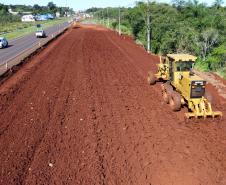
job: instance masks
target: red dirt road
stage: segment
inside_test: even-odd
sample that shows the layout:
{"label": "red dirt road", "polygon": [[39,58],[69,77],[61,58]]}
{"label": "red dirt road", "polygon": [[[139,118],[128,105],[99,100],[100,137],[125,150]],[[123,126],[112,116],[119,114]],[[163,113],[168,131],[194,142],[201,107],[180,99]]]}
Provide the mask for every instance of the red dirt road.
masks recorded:
{"label": "red dirt road", "polygon": [[[47,185],[58,184],[79,184],[90,185],[94,184],[127,185],[226,185],[226,126],[225,121],[203,121],[196,123],[185,124],[183,118],[185,107],[181,112],[173,113],[168,106],[163,104],[159,84],[151,87],[146,82],[147,70],[155,70],[156,57],[147,55],[144,50],[130,41],[119,37],[113,32],[101,29],[87,28],[79,28],[70,30],[33,59],[14,75],[0,86],[0,162],[1,169],[0,184],[5,185],[24,184],[28,185],[41,184]],[[226,117],[226,102],[216,95],[216,108],[223,111]],[[214,92],[213,86],[208,87]]]}

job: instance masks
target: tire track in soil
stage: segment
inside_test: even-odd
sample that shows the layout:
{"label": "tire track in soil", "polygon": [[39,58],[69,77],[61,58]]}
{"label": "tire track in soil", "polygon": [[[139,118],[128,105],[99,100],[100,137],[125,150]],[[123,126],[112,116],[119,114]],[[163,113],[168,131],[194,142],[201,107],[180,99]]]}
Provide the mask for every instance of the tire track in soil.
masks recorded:
{"label": "tire track in soil", "polygon": [[[41,125],[41,129],[42,128],[44,132],[40,134],[35,142],[30,146],[29,145],[26,140],[23,139],[23,135],[21,135],[19,140],[21,140],[22,138],[21,144],[23,141],[25,146],[22,147],[26,147],[28,144],[28,147],[32,149],[22,155],[24,159],[23,158],[20,162],[19,168],[21,169],[17,175],[14,179],[11,179],[15,182],[19,182],[19,184],[22,184],[24,177],[24,175],[27,170],[30,163],[33,159],[33,156],[40,143],[41,143],[46,131],[47,131],[48,127],[48,125],[44,125],[45,124]],[[10,117],[8,116],[7,118],[11,119],[10,123],[7,127],[11,126],[11,130],[16,129],[15,126],[17,124],[19,125],[20,129],[19,131],[23,132],[22,129],[28,130],[26,129],[28,128],[21,128],[20,126],[22,121],[30,122],[28,121],[34,122],[40,118],[35,118],[35,121],[34,119],[35,115],[34,117],[32,116],[29,118],[25,118],[25,120],[17,121],[15,121],[19,115],[24,113],[25,111],[28,113],[30,112],[29,108],[31,108],[32,111],[34,108],[32,101],[29,101],[35,98],[37,94],[35,93],[39,91],[37,91],[33,89],[35,95],[25,97],[25,99],[22,103],[18,103],[22,106],[24,106],[24,103],[28,104],[27,107],[23,108],[19,110],[16,109],[16,115],[12,117]],[[48,120],[46,120],[46,123],[48,123],[50,118],[50,105],[48,104],[51,104],[51,106],[54,106],[55,99],[52,104],[48,102],[47,110],[48,109],[46,112],[48,113]],[[29,123],[26,123],[23,125],[28,126]],[[56,94],[53,98],[56,99],[57,93]],[[18,99],[20,100],[24,98],[19,97]],[[15,140],[19,139],[17,138],[13,139]],[[16,141],[13,141],[13,145],[14,143]],[[39,110],[37,110],[38,113],[38,111],[42,112]],[[8,145],[7,143],[4,145]],[[28,93],[29,95],[31,94],[29,93]],[[28,110],[28,111],[26,110],[27,108]],[[27,103],[30,102],[32,103]],[[20,160],[16,161],[17,162]]]}
{"label": "tire track in soil", "polygon": [[[63,100],[60,100],[56,99],[53,107],[60,103],[59,102],[63,104],[62,107],[65,107],[65,110],[59,111],[53,109],[52,113],[49,107],[48,114],[49,116],[48,123],[49,121],[51,126],[51,117],[58,117],[59,121],[59,125],[62,126],[65,120],[65,117],[68,107],[70,107],[69,100],[71,95],[74,90],[74,88],[72,92],[72,89],[67,89],[66,94],[66,95],[61,92],[64,92],[65,84],[68,79],[66,78],[68,77],[67,74],[68,68],[72,67],[71,66],[71,61],[69,62],[67,62],[62,69],[63,75],[61,78],[60,84],[56,97],[64,97]],[[42,144],[44,138],[49,129],[44,133],[44,134],[34,151],[32,156],[32,160],[27,168],[26,172],[24,176],[23,181],[21,184],[24,184],[26,180],[26,179],[30,172],[32,168],[32,163],[35,157],[36,157],[35,155],[37,151],[37,149],[39,149],[41,144]],[[69,59],[74,58],[72,55],[74,47],[75,47],[75,43],[70,44],[72,45],[68,44],[70,47],[68,51],[69,55]],[[61,132],[61,126],[59,129],[60,134]],[[80,42],[82,41],[77,41]],[[56,145],[55,142],[54,144]],[[45,183],[47,183],[46,181]]]}
{"label": "tire track in soil", "polygon": [[[64,79],[62,75],[58,78],[60,80],[57,80],[57,78],[55,75],[51,80],[49,72],[52,70],[48,69],[45,71],[48,73],[46,73],[49,79],[50,79],[50,83],[54,82],[54,78],[57,83],[58,81],[60,82],[56,85],[57,84],[53,84],[54,90],[56,90],[57,93],[53,96],[54,100],[51,102],[51,106],[55,107],[54,103],[57,99],[58,96],[59,98],[59,93],[56,87],[59,86],[58,84],[62,84],[63,79]],[[36,146],[41,142],[43,137],[44,137],[44,133],[43,135],[39,136],[40,137],[37,142],[38,142],[37,144],[35,143],[31,145],[32,151],[29,151],[27,155],[26,153],[24,158],[27,158],[31,160],[32,160],[32,157],[35,152]],[[28,165],[29,161],[26,160],[24,164],[25,165],[19,165],[21,169],[19,175],[18,173],[18,177],[17,177],[13,180],[16,181],[22,182],[20,173],[24,173],[24,168]],[[57,73],[57,75],[59,75],[61,70],[63,75],[65,75],[65,69],[63,68],[59,68],[58,64],[56,63],[55,63],[58,67],[58,71],[55,70],[57,69],[53,69],[55,73],[56,71]],[[35,88],[39,90],[34,90],[34,94],[33,92],[32,97],[33,99],[36,95],[35,91],[36,92],[40,92],[40,88],[37,87]],[[30,97],[30,91],[27,96],[25,101],[29,101],[27,98],[29,99]],[[23,106],[24,102],[20,103],[20,102],[17,104],[21,105],[22,104]],[[44,126],[43,130],[47,130],[47,127]],[[60,56],[61,55],[65,52],[59,52]],[[18,97],[19,101],[24,98]],[[31,87],[33,82],[34,84],[34,82],[33,80],[31,83]],[[24,112],[23,108],[21,112],[23,115],[23,110]],[[50,122],[48,121],[50,120],[46,120],[46,123]],[[37,110],[38,113],[38,111],[42,113],[40,110]],[[57,62],[61,62],[59,59]],[[36,78],[35,80],[35,84],[37,84],[36,82]],[[31,117],[32,121],[34,121],[33,117],[32,119]],[[51,86],[48,87],[51,87],[52,86],[49,84],[47,84]],[[44,78],[47,78],[45,75]],[[10,119],[10,117],[5,117],[8,118]],[[15,124],[15,120],[14,119],[14,124]],[[15,127],[15,125],[14,125],[11,126]],[[43,88],[43,87],[44,86],[40,87]],[[49,99],[49,97],[46,98]],[[18,110],[14,111],[17,113],[16,111]],[[42,134],[42,132],[39,133]],[[70,44],[69,45],[71,48]],[[43,70],[42,73],[44,72]],[[48,90],[47,93],[48,95]],[[7,122],[9,121],[4,121]],[[17,144],[19,145],[18,142]],[[69,41],[68,39],[67,41]],[[17,115],[19,115],[18,113]],[[18,124],[20,124],[19,122]],[[45,70],[45,67],[44,68]],[[23,97],[23,94],[22,95]],[[49,110],[49,107],[48,108]]]}
{"label": "tire track in soil", "polygon": [[[101,82],[100,85],[101,83],[103,87],[108,86],[110,86],[107,84],[111,83],[112,76],[115,79],[117,79],[117,77],[123,77],[120,75],[125,74],[126,74],[125,71],[126,70],[120,71],[120,67],[118,68],[112,64],[110,64],[107,69],[101,71],[111,72],[107,70],[111,69],[113,72],[112,68],[116,68],[117,69],[113,71],[117,71],[110,77],[109,78],[105,83]],[[112,86],[115,87],[119,86],[119,88],[124,87],[130,86],[128,87],[136,86],[136,84],[130,85],[125,85],[117,84]],[[131,79],[128,80],[128,83],[126,78],[124,78],[125,83],[125,84],[129,84],[132,80],[132,79],[136,79],[139,77],[137,76],[132,76]],[[129,75],[130,74],[137,74],[133,72],[135,71],[127,71]],[[107,48],[108,49],[106,45],[105,46],[104,44],[105,48],[103,48],[106,52],[107,53],[109,54],[109,52],[107,52]],[[131,180],[129,184],[137,184],[133,182]],[[123,116],[121,116],[120,120],[123,120]],[[101,60],[105,60],[110,58],[105,58]],[[114,105],[112,105],[108,107],[108,109],[113,106]],[[115,56],[115,52],[114,55],[112,52],[112,56]],[[125,66],[120,66],[124,69]],[[144,79],[141,79],[141,85],[143,80]],[[101,42],[100,38],[99,37],[98,40],[100,40],[100,44]],[[124,99],[123,101],[123,105],[125,103]],[[127,151],[125,150],[127,149],[123,148],[124,151]],[[124,83],[122,80],[122,82],[118,81],[121,83]],[[115,127],[115,130],[118,130],[118,128],[116,129]],[[98,48],[101,46],[97,46]],[[109,61],[113,61],[115,60],[111,60]],[[109,93],[105,93],[103,94],[107,94]],[[112,101],[110,97],[111,103]],[[128,93],[127,95],[124,96],[128,96]],[[121,60],[119,61],[120,63],[121,61]],[[123,65],[125,65],[124,62]],[[97,67],[100,68],[100,66]],[[122,89],[125,90],[125,88]],[[125,176],[122,177],[125,178]],[[123,57],[122,59],[123,62]],[[95,50],[94,48],[93,50]],[[119,56],[118,58],[120,58]],[[121,129],[123,129],[122,127]],[[118,54],[118,51],[117,52]],[[118,63],[117,64],[118,66]],[[122,182],[123,184],[123,181]]]}
{"label": "tire track in soil", "polygon": [[[79,43],[81,44],[78,44],[80,47],[77,52],[78,56],[74,55],[75,56],[71,58],[77,62],[76,66],[80,69],[77,75],[76,79],[78,79],[78,80],[75,84],[77,85],[76,89],[78,92],[78,94],[75,92],[72,93],[72,97],[76,97],[75,100],[79,101],[84,101],[76,98],[83,94],[83,96],[89,97],[90,88],[88,84],[89,84],[88,73],[84,73],[85,71],[83,64],[84,60],[83,59],[83,44]],[[55,175],[54,169],[52,173],[51,173],[49,178],[53,180],[49,181],[50,184],[54,183],[58,183],[56,182],[59,181],[58,176],[62,176],[61,181],[67,184],[71,182],[71,183],[84,184],[91,183],[94,181],[84,176],[76,179],[73,175],[69,175],[69,177],[65,179],[65,177],[60,169],[58,172],[55,172],[59,175]],[[77,168],[79,168],[77,172],[76,176],[80,177],[79,173],[84,173],[83,171],[85,170],[86,166],[86,159],[84,159],[80,156],[79,163],[78,161]],[[65,120],[67,120],[66,122],[71,119],[75,119],[73,117],[77,118],[81,123],[77,123],[80,124],[87,120],[90,120],[90,118],[82,118],[82,122],[79,117],[75,116],[77,112],[77,110],[75,114],[70,112],[72,111],[68,107],[68,110],[67,115]],[[37,179],[38,175],[36,170],[31,178],[27,180],[27,184],[31,184],[34,183],[33,179]],[[59,161],[60,156],[55,155],[51,156],[53,163],[56,163],[56,168],[57,168]],[[91,112],[86,114],[81,111],[84,107],[81,107],[77,109],[80,110],[79,114],[85,114],[82,116],[80,115],[82,117],[84,116],[91,115]],[[59,152],[63,150],[62,149],[61,143],[58,142],[56,146],[55,146]],[[97,163],[95,167],[100,170],[96,171],[101,171],[101,167],[99,163],[99,161],[97,161]],[[90,100],[87,100],[84,102],[80,104],[85,104],[90,105]],[[95,176],[99,176],[100,180],[96,179],[95,180],[101,184],[101,175],[96,174],[98,175]],[[45,164],[42,164],[38,166],[38,168],[43,169]],[[83,155],[85,152],[85,150],[81,148],[80,151]],[[68,75],[69,74],[73,74],[73,71],[68,71]],[[75,162],[74,161],[74,160],[70,158],[71,163]],[[50,147],[52,151],[57,150],[51,147]],[[78,105],[72,105],[72,107],[78,107]],[[88,151],[90,146],[86,146],[84,147],[88,149]],[[37,168],[35,163],[33,168]],[[73,77],[75,75],[71,75],[71,80]],[[69,147],[70,151],[73,147]],[[90,134],[94,136],[96,136],[92,133]],[[71,169],[69,168],[70,172],[68,173],[71,173]],[[85,89],[85,93],[87,94],[84,94],[84,88]],[[73,115],[74,115],[72,118],[69,118]],[[64,123],[65,126],[68,123]],[[62,133],[63,136],[66,133]],[[78,157],[81,154],[77,154]],[[38,159],[41,156],[37,156]],[[71,67],[74,66],[72,63]],[[91,132],[94,132],[92,130],[91,128]],[[82,135],[82,133],[80,137],[84,136]],[[60,141],[63,142],[63,139]],[[94,160],[99,160],[99,156],[98,159]],[[46,182],[46,180],[42,182]],[[75,180],[72,182],[70,181]],[[57,178],[57,180],[54,179]],[[81,81],[79,80],[82,79]],[[82,128],[77,128],[80,129]],[[83,145],[85,144],[80,144]]]}
{"label": "tire track in soil", "polygon": [[[189,125],[185,125],[181,119],[183,112],[173,114],[169,108],[161,103],[161,96],[159,92],[159,86],[149,87],[146,83],[146,74],[149,69],[155,70],[156,57],[148,56],[142,49],[131,42],[118,37],[114,32],[101,29],[96,30],[92,28],[71,29],[63,38],[60,45],[55,42],[54,47],[47,48],[40,56],[44,61],[28,73],[26,79],[19,84],[15,92],[6,92],[8,102],[3,98],[0,111],[0,118],[3,122],[1,129],[8,124],[8,129],[4,131],[0,137],[0,148],[3,152],[0,156],[0,160],[4,161],[1,167],[0,183],[9,184],[110,184],[195,185],[199,184],[212,185],[224,185],[226,181],[226,158],[225,153],[226,139],[225,132],[226,128],[224,124],[215,122],[207,122]],[[7,116],[10,110],[12,117]],[[34,111],[29,110],[32,106]]]}

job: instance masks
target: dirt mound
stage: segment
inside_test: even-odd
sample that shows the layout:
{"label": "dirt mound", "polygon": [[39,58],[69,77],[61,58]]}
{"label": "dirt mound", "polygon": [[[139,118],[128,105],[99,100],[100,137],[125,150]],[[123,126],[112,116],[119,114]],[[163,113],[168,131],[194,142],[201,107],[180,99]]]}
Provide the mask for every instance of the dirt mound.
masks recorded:
{"label": "dirt mound", "polygon": [[[25,184],[29,185],[38,184],[120,184],[124,185],[139,184],[146,185],[226,185],[226,127],[224,121],[210,120],[192,124],[185,124],[183,118],[186,109],[173,114],[168,105],[163,105],[160,90],[160,83],[150,88],[146,81],[147,71],[156,69],[157,57],[148,55],[141,47],[134,44],[132,40],[122,38],[110,31],[87,28],[72,29],[66,34],[47,48],[22,69],[0,87],[0,155],[1,167],[0,184]],[[224,111],[226,116],[226,107],[223,101],[219,101],[217,108]],[[218,96],[213,87],[212,91]]]}

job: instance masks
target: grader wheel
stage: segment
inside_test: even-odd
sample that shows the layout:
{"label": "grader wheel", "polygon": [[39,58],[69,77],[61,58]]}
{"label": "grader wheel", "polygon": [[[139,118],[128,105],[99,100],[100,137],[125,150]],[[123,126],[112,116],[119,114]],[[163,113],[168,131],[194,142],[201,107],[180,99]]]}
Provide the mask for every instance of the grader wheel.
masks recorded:
{"label": "grader wheel", "polygon": [[170,84],[166,83],[161,85],[162,91],[163,99],[166,104],[168,104],[170,99],[170,95],[172,94],[173,90],[172,86]]}
{"label": "grader wheel", "polygon": [[180,94],[176,92],[172,92],[170,96],[169,101],[170,106],[173,111],[179,111],[181,108],[181,95]]}
{"label": "grader wheel", "polygon": [[154,85],[156,83],[156,79],[155,75],[151,72],[148,72],[148,81],[149,85]]}
{"label": "grader wheel", "polygon": [[171,94],[173,92],[173,88],[169,83],[165,83],[164,85],[163,83],[163,86],[166,92],[168,92],[168,94]]}
{"label": "grader wheel", "polygon": [[169,102],[169,96],[167,92],[165,91],[161,92],[163,93],[163,100],[167,105]]}

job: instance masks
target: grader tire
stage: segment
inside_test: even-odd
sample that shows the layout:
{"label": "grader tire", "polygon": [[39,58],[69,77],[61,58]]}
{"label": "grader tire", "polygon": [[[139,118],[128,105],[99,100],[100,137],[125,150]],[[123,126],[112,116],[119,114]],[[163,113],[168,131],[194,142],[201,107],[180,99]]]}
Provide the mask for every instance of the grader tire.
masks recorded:
{"label": "grader tire", "polygon": [[164,89],[165,89],[167,93],[168,91],[168,94],[171,94],[173,92],[173,88],[169,83],[165,83],[164,85]]}
{"label": "grader tire", "polygon": [[156,83],[156,79],[155,75],[151,72],[148,72],[148,81],[149,85],[154,85]]}
{"label": "grader tire", "polygon": [[170,94],[174,93],[173,92],[173,88],[169,83],[165,83],[161,85],[162,91],[163,99],[166,104],[169,104],[170,96]]}
{"label": "grader tire", "polygon": [[169,96],[167,92],[163,90],[162,93],[163,97],[163,101],[167,104],[169,103]]}
{"label": "grader tire", "polygon": [[170,106],[173,111],[179,111],[181,108],[181,95],[179,93],[175,92],[171,93],[169,100]]}

